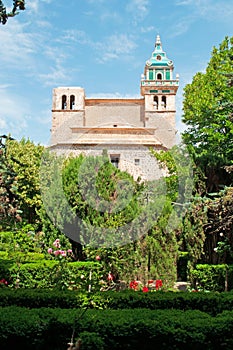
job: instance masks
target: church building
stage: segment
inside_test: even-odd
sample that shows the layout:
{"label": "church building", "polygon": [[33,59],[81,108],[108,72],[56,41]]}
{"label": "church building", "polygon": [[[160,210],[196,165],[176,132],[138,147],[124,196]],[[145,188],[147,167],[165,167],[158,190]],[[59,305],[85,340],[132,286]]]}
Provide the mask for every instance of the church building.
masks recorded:
{"label": "church building", "polygon": [[50,148],[58,154],[89,155],[101,155],[105,149],[111,162],[117,167],[132,174],[135,179],[139,177],[143,180],[153,180],[161,176],[161,171],[155,158],[151,153],[150,149],[161,150],[169,150],[175,143],[176,135],[175,118],[176,110],[175,99],[179,84],[178,74],[174,79],[174,68],[173,61],[168,58],[162,47],[160,38],[158,34],[151,57],[146,61],[144,71],[140,80],[140,98],[86,98],[84,87],[60,87],[53,89],[51,141]]}

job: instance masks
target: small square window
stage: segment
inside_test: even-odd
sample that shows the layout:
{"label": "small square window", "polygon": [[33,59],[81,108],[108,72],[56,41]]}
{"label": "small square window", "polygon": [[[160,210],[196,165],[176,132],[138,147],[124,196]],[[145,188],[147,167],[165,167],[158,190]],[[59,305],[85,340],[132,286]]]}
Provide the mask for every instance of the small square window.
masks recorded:
{"label": "small square window", "polygon": [[110,155],[110,160],[113,166],[114,165],[117,169],[119,167],[120,155]]}
{"label": "small square window", "polygon": [[136,166],[140,165],[140,159],[135,159],[134,162]]}

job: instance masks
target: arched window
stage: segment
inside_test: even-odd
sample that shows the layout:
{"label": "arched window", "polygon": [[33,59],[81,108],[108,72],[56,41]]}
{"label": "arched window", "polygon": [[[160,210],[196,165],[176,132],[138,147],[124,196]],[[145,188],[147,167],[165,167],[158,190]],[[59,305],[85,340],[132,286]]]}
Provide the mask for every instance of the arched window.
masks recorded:
{"label": "arched window", "polygon": [[151,69],[149,69],[149,80],[153,80],[154,78],[153,70]]}
{"label": "arched window", "polygon": [[66,110],[67,108],[67,97],[68,96],[64,95],[62,97],[62,110]]}
{"label": "arched window", "polygon": [[162,96],[162,108],[166,109],[166,96]]}
{"label": "arched window", "polygon": [[159,73],[157,75],[157,80],[162,80],[162,75],[163,74]]}
{"label": "arched window", "polygon": [[76,96],[72,95],[70,97],[70,109],[73,110],[75,109],[75,97]]}
{"label": "arched window", "polygon": [[158,107],[158,96],[154,96],[153,103],[154,109],[156,109],[157,111]]}

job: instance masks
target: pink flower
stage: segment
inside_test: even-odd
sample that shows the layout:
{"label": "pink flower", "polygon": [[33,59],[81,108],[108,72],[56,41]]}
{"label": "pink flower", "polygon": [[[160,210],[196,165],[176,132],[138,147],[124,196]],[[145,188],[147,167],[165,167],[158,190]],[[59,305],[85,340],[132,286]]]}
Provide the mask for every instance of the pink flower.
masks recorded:
{"label": "pink flower", "polygon": [[66,255],[66,251],[62,251],[64,250],[60,251],[60,253],[64,258]]}
{"label": "pink flower", "polygon": [[61,240],[57,239],[53,242],[53,244],[56,248],[60,248],[60,241]]}
{"label": "pink flower", "polygon": [[113,281],[113,275],[110,273],[108,273],[108,278],[107,276],[108,281]]}
{"label": "pink flower", "polygon": [[101,259],[101,258],[98,254],[96,257],[97,262],[98,261],[102,260]]}
{"label": "pink flower", "polygon": [[72,254],[70,253],[72,253],[72,249],[68,249],[67,252],[68,253]]}
{"label": "pink flower", "polygon": [[53,250],[52,248],[49,248],[47,252],[50,254],[54,251]]}
{"label": "pink flower", "polygon": [[55,252],[54,250],[54,255],[57,256],[61,254],[61,250],[56,250]]}

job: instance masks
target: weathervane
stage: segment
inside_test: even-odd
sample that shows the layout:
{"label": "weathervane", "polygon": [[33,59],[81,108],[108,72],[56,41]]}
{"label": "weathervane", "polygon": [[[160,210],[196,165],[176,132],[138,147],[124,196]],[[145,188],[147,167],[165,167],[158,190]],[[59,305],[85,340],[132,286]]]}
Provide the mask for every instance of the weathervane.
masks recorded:
{"label": "weathervane", "polygon": [[13,17],[19,13],[17,10],[25,10],[25,0],[13,0],[13,6],[11,12],[8,12],[7,14],[6,8],[2,0],[0,0],[0,23],[4,25],[6,24],[9,17]]}

